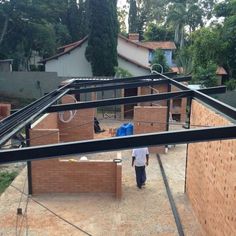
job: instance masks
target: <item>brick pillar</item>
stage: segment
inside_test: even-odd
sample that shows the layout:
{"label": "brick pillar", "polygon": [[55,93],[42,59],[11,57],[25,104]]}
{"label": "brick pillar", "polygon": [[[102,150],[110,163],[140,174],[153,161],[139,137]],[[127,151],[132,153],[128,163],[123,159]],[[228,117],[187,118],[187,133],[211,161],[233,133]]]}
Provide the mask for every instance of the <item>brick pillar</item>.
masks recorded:
{"label": "brick pillar", "polygon": [[121,199],[122,195],[122,165],[121,163],[117,163],[116,166],[116,197],[117,199]]}
{"label": "brick pillar", "polygon": [[10,116],[11,106],[11,104],[6,104],[0,103],[0,120],[1,120],[7,117],[8,116]]}

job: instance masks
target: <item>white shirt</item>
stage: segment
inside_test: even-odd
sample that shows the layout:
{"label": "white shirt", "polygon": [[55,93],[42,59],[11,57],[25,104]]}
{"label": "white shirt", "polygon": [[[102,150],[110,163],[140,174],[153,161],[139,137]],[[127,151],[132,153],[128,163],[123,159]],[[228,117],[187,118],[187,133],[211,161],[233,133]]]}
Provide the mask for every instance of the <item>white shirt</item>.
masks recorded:
{"label": "white shirt", "polygon": [[148,148],[140,148],[136,149],[133,149],[132,153],[132,157],[135,157],[135,161],[134,162],[135,166],[145,166],[146,162],[146,155],[150,154],[149,153]]}

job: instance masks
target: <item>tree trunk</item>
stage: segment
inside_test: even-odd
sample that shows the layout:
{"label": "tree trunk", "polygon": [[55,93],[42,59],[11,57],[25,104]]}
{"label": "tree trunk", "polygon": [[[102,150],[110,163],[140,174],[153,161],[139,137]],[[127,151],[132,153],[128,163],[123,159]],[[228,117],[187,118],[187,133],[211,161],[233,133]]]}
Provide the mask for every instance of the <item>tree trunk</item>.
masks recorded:
{"label": "tree trunk", "polygon": [[2,43],[7,31],[9,20],[9,16],[7,16],[9,15],[5,16],[5,19],[3,29],[0,36],[0,46],[1,44]]}

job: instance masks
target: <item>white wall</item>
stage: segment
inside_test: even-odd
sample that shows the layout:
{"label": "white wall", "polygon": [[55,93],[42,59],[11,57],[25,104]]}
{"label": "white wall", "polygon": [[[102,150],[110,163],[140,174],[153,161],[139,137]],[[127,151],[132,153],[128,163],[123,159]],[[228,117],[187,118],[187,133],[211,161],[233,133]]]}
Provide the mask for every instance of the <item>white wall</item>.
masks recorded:
{"label": "white wall", "polygon": [[45,66],[45,71],[48,72],[57,72],[59,77],[60,76],[66,76],[70,77],[77,76],[92,76],[92,72],[90,64],[86,59],[85,56],[85,51],[87,46],[87,42],[84,42],[81,46],[71,51],[71,52],[59,57],[58,59],[53,59],[47,62]]}
{"label": "white wall", "polygon": [[124,56],[131,59],[132,60],[134,60],[141,64],[145,66],[149,66],[148,58],[149,56],[149,50],[142,47],[140,47],[129,42],[119,37],[118,38],[118,44],[117,49],[118,53],[119,53]]}
{"label": "white wall", "polygon": [[118,65],[119,67],[128,71],[133,75],[131,76],[141,76],[150,74],[150,71],[141,67],[139,67],[136,65],[127,61],[122,58],[118,57]]}

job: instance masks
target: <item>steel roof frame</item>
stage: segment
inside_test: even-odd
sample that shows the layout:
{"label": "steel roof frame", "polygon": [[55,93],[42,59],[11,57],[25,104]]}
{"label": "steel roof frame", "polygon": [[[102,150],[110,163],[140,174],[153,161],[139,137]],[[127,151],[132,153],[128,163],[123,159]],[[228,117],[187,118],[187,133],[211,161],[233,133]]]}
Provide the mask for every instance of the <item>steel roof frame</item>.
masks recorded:
{"label": "steel roof frame", "polygon": [[[145,76],[130,78],[119,79],[100,81],[91,81],[80,84],[77,80],[73,80],[68,84],[61,88],[52,92],[50,99],[46,96],[9,117],[0,123],[0,131],[5,124],[12,119],[16,120],[16,117],[23,116],[23,124],[12,128],[10,134],[3,133],[0,143],[4,143],[9,136],[16,131],[18,132],[21,128],[31,123],[33,120],[46,112],[52,112],[70,109],[81,109],[91,107],[113,105],[118,104],[135,103],[147,101],[154,101],[179,97],[187,97],[196,98],[211,106],[231,118],[235,121],[236,117],[236,111],[235,109],[212,98],[203,92],[211,94],[215,91],[220,92],[225,91],[225,87],[208,89],[204,89],[199,91],[190,89],[179,82],[189,78],[185,76],[178,81],[178,77],[173,79],[169,77],[176,75],[172,72],[169,76],[160,74],[153,76]],[[225,139],[232,139],[236,138],[236,124],[231,126],[217,127],[212,127],[199,129],[175,131],[148,134],[136,135],[125,137],[114,138],[98,140],[89,140],[62,144],[58,144],[35,147],[31,147],[18,149],[0,150],[0,163],[42,159],[64,155],[68,155],[78,153],[87,153],[103,151],[108,151],[135,147],[146,146],[185,143]],[[52,106],[53,103],[62,96],[72,92],[67,88],[72,88],[90,85],[93,86],[103,85],[96,91],[102,91],[103,87],[111,89],[111,86],[103,86],[107,84],[116,82],[121,83],[120,86],[129,87],[131,81],[141,82],[146,82],[148,80],[162,77],[166,84],[171,84],[181,89],[182,91],[132,97],[113,99],[109,99],[98,101],[86,102],[77,104],[73,104]],[[81,88],[81,91],[88,92],[92,91],[93,87],[89,88]],[[37,106],[38,101],[41,101],[38,109]],[[33,110],[37,108],[37,112]]]}

